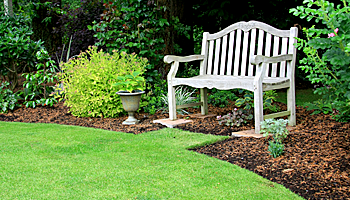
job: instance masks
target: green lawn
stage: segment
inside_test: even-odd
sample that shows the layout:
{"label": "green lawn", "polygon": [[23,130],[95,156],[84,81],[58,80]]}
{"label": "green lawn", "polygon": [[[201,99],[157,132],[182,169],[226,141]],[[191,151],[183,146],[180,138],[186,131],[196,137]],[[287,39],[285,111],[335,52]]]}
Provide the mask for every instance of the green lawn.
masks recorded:
{"label": "green lawn", "polygon": [[[322,98],[322,96],[317,94],[312,93],[315,91],[312,89],[302,89],[300,90],[296,90],[296,104],[297,106],[301,106],[305,104],[307,102],[313,102],[317,100]],[[282,91],[277,91],[278,96],[276,100],[278,102],[286,103],[287,102],[286,97],[286,92]]]}
{"label": "green lawn", "polygon": [[280,185],[269,181],[251,172],[226,162],[211,157],[187,150],[187,148],[214,142],[226,138],[225,137],[186,132],[176,129],[167,129],[136,135],[82,127],[48,124],[36,124],[0,122],[0,199],[159,199],[303,199]]}

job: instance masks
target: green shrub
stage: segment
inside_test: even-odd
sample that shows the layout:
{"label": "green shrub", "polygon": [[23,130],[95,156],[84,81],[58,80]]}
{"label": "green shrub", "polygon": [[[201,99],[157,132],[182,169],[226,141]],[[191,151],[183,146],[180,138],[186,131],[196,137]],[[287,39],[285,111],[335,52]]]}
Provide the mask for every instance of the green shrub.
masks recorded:
{"label": "green shrub", "polygon": [[275,158],[281,156],[284,152],[284,144],[282,144],[277,142],[269,141],[268,151],[270,152],[269,154]]}
{"label": "green shrub", "polygon": [[[338,121],[350,121],[350,37],[350,8],[348,5],[349,1],[342,0],[343,4],[336,6],[328,1],[322,0],[304,0],[302,5],[289,10],[293,15],[298,16],[302,19],[304,18],[308,21],[315,20],[318,27],[313,26],[309,29],[303,28],[307,39],[298,38],[298,43],[296,46],[306,54],[306,58],[300,60],[301,65],[300,68],[310,74],[306,77],[313,83],[318,83],[322,86],[316,89],[314,93],[323,94],[323,98],[330,107],[335,109],[330,114]],[[329,113],[328,108],[325,112]]]}
{"label": "green shrub", "polygon": [[146,113],[150,113],[152,115],[154,114],[163,107],[164,107],[164,103],[162,99],[162,95],[167,91],[167,84],[166,80],[160,80],[159,83],[156,83],[152,85],[149,82],[147,85],[148,94],[142,96],[142,99],[148,104],[143,107],[143,108]]}
{"label": "green shrub", "polygon": [[310,115],[318,114],[322,112],[322,113],[327,114],[333,114],[333,113],[335,109],[335,105],[333,104],[329,101],[322,99],[315,101],[311,103],[309,102],[305,103],[304,105],[308,111],[313,110],[313,113]]}
{"label": "green shrub", "polygon": [[54,91],[54,87],[47,84],[57,82],[56,68],[58,68],[54,65],[55,61],[51,60],[49,55],[47,51],[42,49],[36,53],[37,59],[39,63],[36,64],[37,72],[26,73],[22,74],[26,79],[23,84],[23,91],[20,92],[24,99],[24,105],[27,107],[31,107],[35,108],[39,103],[43,106],[49,105],[51,106],[55,103],[57,103],[57,101],[54,97],[50,97],[50,94]]}
{"label": "green shrub", "polygon": [[[275,100],[277,96],[277,94],[275,90],[271,90],[263,92],[263,106],[264,110],[268,109],[272,111],[272,112],[276,112],[280,110],[281,109],[277,106],[272,104]],[[242,107],[244,104],[244,109],[248,110],[252,109],[253,106],[254,108],[254,101],[253,103],[254,98],[253,93],[250,91],[246,91],[246,92],[243,98],[241,98],[237,99],[235,105],[239,107]]]}
{"label": "green shrub", "polygon": [[271,155],[275,158],[283,154],[284,150],[284,145],[282,144],[283,140],[287,137],[288,133],[289,133],[286,127],[288,120],[281,119],[275,120],[277,119],[266,119],[265,121],[261,122],[261,131],[259,132],[263,133],[263,137],[268,137],[270,133],[275,141],[269,141],[268,151],[269,151]]}
{"label": "green shrub", "polygon": [[145,81],[144,77],[140,76],[141,72],[139,71],[134,71],[133,73],[125,75],[126,76],[119,76],[117,77],[117,81],[113,86],[121,87],[121,91],[123,92],[127,91],[127,92],[131,93],[139,91],[143,91],[145,87]]}
{"label": "green shrub", "polygon": [[261,122],[261,131],[259,132],[263,133],[264,137],[266,137],[270,134],[272,134],[272,136],[275,141],[275,142],[282,143],[285,138],[287,137],[288,133],[286,126],[288,122],[288,120],[282,119],[277,119],[279,120],[273,119],[266,119],[265,121]]}
{"label": "green shrub", "polygon": [[233,101],[239,98],[234,94],[233,90],[218,90],[214,88],[214,89],[211,90],[210,95],[208,95],[208,103],[213,105],[214,106],[220,107],[222,108],[227,106],[228,102],[229,99]]}
{"label": "green shrub", "polygon": [[9,111],[7,110],[12,110],[15,108],[17,101],[17,96],[14,94],[13,94],[12,90],[6,88],[9,86],[9,83],[5,81],[5,82],[0,85],[0,113],[5,113]]}
{"label": "green shrub", "polygon": [[[33,32],[30,26],[30,19],[22,14],[16,15],[14,17],[6,16],[0,11],[0,74],[7,77],[8,82],[10,82],[10,89],[13,90],[17,86],[18,82],[18,76],[16,72],[23,71],[23,66],[31,67],[35,65],[36,59],[35,53],[43,48],[42,43],[44,42],[40,41],[34,42],[31,38]],[[25,65],[21,63],[21,62],[25,62]]]}
{"label": "green shrub", "polygon": [[123,88],[116,86],[111,86],[116,82],[118,76],[124,76],[138,70],[143,74],[148,63],[147,59],[137,57],[136,54],[128,54],[124,52],[119,52],[114,50],[111,55],[102,51],[97,51],[97,47],[89,47],[89,49],[73,59],[69,60],[69,62],[62,65],[62,71],[64,72],[59,74],[59,78],[62,82],[64,87],[64,93],[60,99],[65,99],[65,105],[70,108],[70,112],[74,115],[80,117],[117,117],[120,113],[124,112],[120,98],[116,93]]}

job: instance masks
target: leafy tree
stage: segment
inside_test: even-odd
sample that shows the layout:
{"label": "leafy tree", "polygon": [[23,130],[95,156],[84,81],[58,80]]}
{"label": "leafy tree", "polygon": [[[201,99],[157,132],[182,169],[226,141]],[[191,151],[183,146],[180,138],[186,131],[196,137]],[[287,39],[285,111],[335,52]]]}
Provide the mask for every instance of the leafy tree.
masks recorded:
{"label": "leafy tree", "polygon": [[62,35],[59,33],[52,33],[57,27],[57,23],[60,15],[61,7],[61,0],[33,0],[32,7],[33,14],[32,17],[32,25],[34,33],[32,37],[33,40],[39,40],[45,41],[44,45],[48,52],[52,54],[57,51],[57,48],[62,46]]}

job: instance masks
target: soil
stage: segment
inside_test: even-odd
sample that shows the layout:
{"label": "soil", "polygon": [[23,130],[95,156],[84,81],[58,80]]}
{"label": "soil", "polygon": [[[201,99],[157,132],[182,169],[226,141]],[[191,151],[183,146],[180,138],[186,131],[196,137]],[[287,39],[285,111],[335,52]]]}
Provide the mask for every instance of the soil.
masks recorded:
{"label": "soil", "polygon": [[[276,159],[272,157],[267,150],[269,140],[264,138],[233,137],[217,143],[192,150],[229,162],[251,171],[272,181],[283,185],[295,193],[307,199],[350,199],[350,124],[337,122],[328,115],[321,114],[315,115],[309,115],[313,112],[297,106],[297,126],[292,130],[284,141],[285,149],[284,154]],[[52,123],[99,128],[114,131],[138,134],[165,128],[163,125],[152,123],[152,120],[168,118],[168,114],[157,112],[154,116],[146,113],[137,113],[135,117],[140,120],[140,124],[130,126],[120,124],[128,117],[110,118],[79,118],[70,114],[65,106],[61,102],[51,107],[26,108],[23,106],[0,116],[0,121],[8,121],[38,123]],[[185,116],[178,116],[182,118],[190,117],[193,122],[177,126],[179,129],[206,134],[222,135],[231,136],[232,132],[243,130],[248,130],[253,128],[252,122],[240,127],[220,126],[215,116],[202,119]],[[209,106],[209,111],[218,115],[224,115],[231,111],[233,107],[232,101],[229,106],[222,108]],[[188,109],[193,113],[200,113],[199,109]],[[276,103],[285,111],[286,106],[281,103]]]}

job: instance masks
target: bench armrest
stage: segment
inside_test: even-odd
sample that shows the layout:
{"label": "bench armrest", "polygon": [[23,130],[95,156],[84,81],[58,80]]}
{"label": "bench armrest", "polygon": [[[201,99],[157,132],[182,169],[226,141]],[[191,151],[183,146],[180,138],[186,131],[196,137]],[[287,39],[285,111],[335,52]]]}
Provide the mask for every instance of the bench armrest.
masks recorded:
{"label": "bench armrest", "polygon": [[293,59],[293,54],[285,54],[287,55],[271,56],[273,57],[258,55],[253,55],[250,61],[252,65],[258,65],[258,66],[262,63],[276,63],[284,61],[291,60]]}
{"label": "bench armrest", "polygon": [[180,56],[168,55],[164,57],[164,62],[170,64],[175,61],[180,62],[187,62],[199,60],[204,60],[205,56],[203,55],[196,55],[184,56]]}

